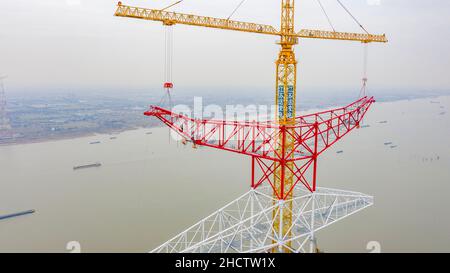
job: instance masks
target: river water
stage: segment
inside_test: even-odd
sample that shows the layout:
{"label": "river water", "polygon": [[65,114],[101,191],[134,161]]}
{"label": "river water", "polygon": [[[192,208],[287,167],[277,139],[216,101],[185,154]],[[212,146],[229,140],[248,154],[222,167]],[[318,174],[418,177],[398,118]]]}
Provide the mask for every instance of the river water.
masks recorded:
{"label": "river water", "polygon": [[[244,156],[206,148],[193,149],[171,140],[167,128],[133,130],[114,135],[99,135],[73,139],[0,147],[0,215],[35,208],[35,214],[0,221],[0,252],[67,252],[66,246],[69,241],[79,241],[82,252],[147,252],[250,189],[250,159]],[[375,205],[318,233],[318,245],[325,252],[368,252],[366,246],[369,241],[379,242],[382,252],[446,252],[450,251],[450,115],[450,97],[375,103],[363,124],[371,126],[354,131],[326,152],[319,161],[318,186],[357,191],[375,196]],[[101,167],[74,171],[72,166],[101,162]],[[89,144],[96,141],[100,144]]]}

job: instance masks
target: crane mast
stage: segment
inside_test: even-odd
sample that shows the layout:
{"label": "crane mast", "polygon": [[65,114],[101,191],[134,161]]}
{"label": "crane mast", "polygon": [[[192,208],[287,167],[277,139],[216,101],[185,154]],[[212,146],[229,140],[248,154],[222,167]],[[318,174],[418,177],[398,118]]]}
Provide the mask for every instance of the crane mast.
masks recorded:
{"label": "crane mast", "polygon": [[[302,127],[303,118],[296,117],[296,92],[297,62],[293,48],[298,42],[299,38],[303,38],[356,41],[364,43],[378,42],[383,43],[387,42],[385,35],[377,35],[366,33],[353,33],[305,29],[295,32],[294,17],[295,0],[281,0],[281,18],[280,31],[271,25],[245,22],[188,14],[167,11],[126,6],[119,2],[115,15],[116,16],[155,21],[159,21],[166,25],[183,24],[187,25],[229,30],[279,36],[280,50],[276,62],[275,97],[276,113],[275,122],[278,132],[273,140],[273,158],[276,158],[264,174],[269,173],[272,177],[273,199],[279,205],[272,211],[272,228],[273,232],[272,241],[273,245],[272,252],[290,252],[292,242],[282,243],[284,239],[291,237],[293,222],[293,188],[301,181],[313,195],[316,189],[316,180],[317,158],[320,153],[317,145],[320,141],[317,136],[324,138],[323,134],[329,130],[345,128],[349,130],[356,128],[370,105],[374,101],[372,97],[361,100],[362,106],[349,111],[344,111],[343,115],[338,117],[334,111],[330,112],[332,120],[337,121],[337,126],[330,121],[326,124],[317,117],[313,123],[308,123],[308,137],[314,145],[308,149],[310,156],[302,158],[309,161],[300,168],[297,164],[298,160],[296,154],[299,150],[299,146],[304,145],[305,138],[299,137],[298,126]],[[163,117],[174,113],[156,107],[145,113],[149,116],[154,116],[160,119],[170,127],[176,130],[182,135],[186,133],[174,123]],[[310,166],[313,170],[311,187],[304,180],[303,175]],[[261,160],[257,155],[251,154],[252,160],[252,181],[255,174],[254,165],[260,164]],[[359,116],[346,123],[342,118],[353,111]],[[211,147],[216,146],[206,141],[191,139],[194,143]],[[252,182],[252,187],[256,189],[261,183]],[[175,114],[171,120],[184,118]],[[225,147],[219,145],[214,148],[225,149]],[[243,128],[248,128],[249,124],[245,124]],[[208,124],[205,120],[202,124]],[[264,180],[270,180],[267,176]]]}
{"label": "crane mast", "polygon": [[[299,41],[294,35],[294,0],[282,0],[281,5],[281,38],[279,43],[281,47],[276,64],[276,88],[275,93],[276,111],[277,115],[275,118],[278,124],[282,126],[291,126],[295,125],[296,99],[296,85],[297,63],[293,47]],[[287,160],[293,157],[293,151],[295,144],[295,140],[291,137],[292,133],[280,134],[277,153],[281,155],[282,160],[275,163],[274,180],[274,186],[276,190],[273,194],[275,198],[276,191],[283,192],[294,185],[293,172],[286,171],[293,168],[293,163]],[[292,224],[292,213],[293,205],[292,200],[293,190],[279,202],[284,202],[279,209],[273,211],[273,228],[274,232],[278,232],[278,238],[282,238],[289,237],[289,228]],[[274,248],[273,252],[277,251],[282,252],[287,250],[280,245],[278,249]]]}

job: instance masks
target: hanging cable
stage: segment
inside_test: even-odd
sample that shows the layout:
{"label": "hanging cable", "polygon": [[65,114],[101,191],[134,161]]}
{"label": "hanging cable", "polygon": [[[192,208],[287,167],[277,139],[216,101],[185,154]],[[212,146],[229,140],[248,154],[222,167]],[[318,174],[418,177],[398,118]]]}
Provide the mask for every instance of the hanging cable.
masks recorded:
{"label": "hanging cable", "polygon": [[[165,72],[164,79],[164,94],[160,102],[161,107],[165,104],[167,99],[167,105],[170,110],[172,110],[172,95],[171,95],[173,88],[173,84],[172,80],[173,74],[173,70],[172,66],[173,62],[173,24],[165,25],[165,61],[164,68]],[[179,0],[168,6],[159,11],[163,11],[168,9],[183,2],[185,0]],[[168,133],[169,140],[169,144],[171,137],[171,131],[169,128],[169,135]]]}
{"label": "hanging cable", "polygon": [[367,87],[367,83],[368,79],[367,76],[368,58],[368,43],[364,43],[363,54],[363,72],[362,85],[359,96],[360,98],[365,96],[368,95]]}
{"label": "hanging cable", "polygon": [[360,28],[368,34],[370,34],[356,18],[345,6],[340,0],[337,0],[337,1],[341,6],[353,19],[359,26]]}
{"label": "hanging cable", "polygon": [[363,68],[363,78],[367,78],[367,74],[368,58],[368,45],[369,45],[368,43],[364,43],[364,51]]}
{"label": "hanging cable", "polygon": [[166,26],[166,49],[165,51],[166,65],[165,69],[166,71],[164,87],[166,91],[168,99],[168,105],[171,110],[172,107],[171,94],[173,86],[172,77],[173,52],[173,26],[169,25],[171,26]]}
{"label": "hanging cable", "polygon": [[331,20],[326,11],[320,0],[317,0],[318,3],[327,19],[328,22],[330,26],[333,30],[335,33],[336,31],[333,25]]}
{"label": "hanging cable", "polygon": [[246,0],[241,0],[240,2],[229,16],[228,16],[227,20],[229,20],[242,5]]}
{"label": "hanging cable", "polygon": [[160,10],[161,11],[163,11],[172,7],[184,1],[185,0],[182,0],[178,1]]}
{"label": "hanging cable", "polygon": [[[166,103],[168,109],[172,110],[173,105],[172,104],[172,99],[173,81],[172,83],[173,77],[172,65],[173,63],[173,25],[165,25],[165,53],[164,76],[164,84],[163,86],[164,90],[164,94],[159,105],[163,108]],[[169,129],[168,134],[168,138],[170,144],[171,141],[171,130]]]}
{"label": "hanging cable", "polygon": [[164,85],[163,83],[164,93],[159,104],[160,106],[164,106],[166,103],[170,110],[172,107],[171,93],[173,88],[172,76],[173,72],[172,73],[173,53],[173,25],[165,25],[165,44],[164,77]]}

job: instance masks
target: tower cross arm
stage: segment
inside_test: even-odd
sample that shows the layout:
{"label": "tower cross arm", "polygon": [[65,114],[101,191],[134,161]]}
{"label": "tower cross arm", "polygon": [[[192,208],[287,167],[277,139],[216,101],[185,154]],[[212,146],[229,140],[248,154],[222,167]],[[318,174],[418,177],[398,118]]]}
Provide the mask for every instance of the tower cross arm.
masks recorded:
{"label": "tower cross arm", "polygon": [[302,29],[297,33],[294,36],[298,38],[326,39],[331,40],[338,40],[359,41],[364,43],[368,43],[375,42],[384,43],[388,42],[385,34],[380,35],[360,33],[338,32],[333,31],[313,30],[306,29]]}
{"label": "tower cross arm", "polygon": [[246,22],[218,18],[173,12],[161,10],[136,7],[124,5],[119,2],[116,11],[114,15],[120,17],[124,17],[147,20],[154,21],[159,21],[166,25],[182,24],[187,25],[221,29],[238,31],[271,35],[280,35],[280,32],[270,25]]}

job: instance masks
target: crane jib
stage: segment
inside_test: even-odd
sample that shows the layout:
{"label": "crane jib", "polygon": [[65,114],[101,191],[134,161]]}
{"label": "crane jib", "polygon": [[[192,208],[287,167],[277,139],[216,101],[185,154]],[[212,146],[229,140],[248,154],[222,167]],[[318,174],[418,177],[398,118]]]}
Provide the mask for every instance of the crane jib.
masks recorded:
{"label": "crane jib", "polygon": [[330,31],[303,29],[296,33],[283,33],[271,25],[246,22],[189,14],[180,13],[129,6],[119,4],[114,16],[125,17],[154,21],[159,21],[166,25],[183,24],[188,25],[222,29],[263,34],[269,35],[297,37],[298,38],[341,40],[358,41],[367,43],[374,42],[387,42],[386,35],[379,35],[360,33],[354,33]]}

